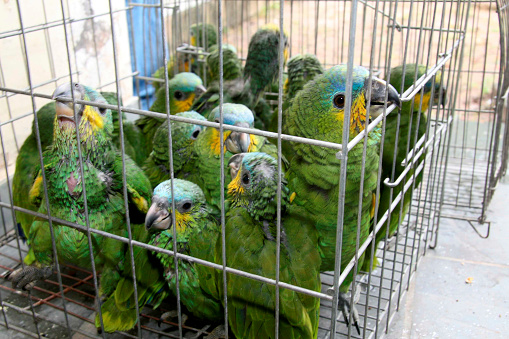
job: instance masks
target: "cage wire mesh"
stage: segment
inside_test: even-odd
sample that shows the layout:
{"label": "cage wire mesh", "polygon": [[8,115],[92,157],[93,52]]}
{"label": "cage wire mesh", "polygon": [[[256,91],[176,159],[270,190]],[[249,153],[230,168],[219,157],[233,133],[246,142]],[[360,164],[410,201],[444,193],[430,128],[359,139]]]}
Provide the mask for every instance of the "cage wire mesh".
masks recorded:
{"label": "cage wire mesh", "polygon": [[[195,70],[208,85],[205,61],[207,50],[191,45],[190,26],[204,21],[217,27],[221,44],[235,45],[240,59],[245,61],[250,37],[263,25],[271,23],[283,28],[288,38],[290,56],[307,53],[315,54],[326,69],[341,63],[365,66],[374,75],[389,79],[392,66],[415,63],[426,65],[425,76],[414,78],[414,85],[400,96],[403,102],[422,100],[425,82],[437,80],[437,72],[441,72],[440,89],[447,88],[447,100],[440,95],[438,104],[427,108],[426,133],[419,139],[400,140],[407,152],[405,166],[416,173],[409,178],[379,178],[377,188],[403,182],[404,192],[392,198],[391,211],[402,211],[403,196],[414,190],[412,203],[406,217],[402,220],[395,236],[387,237],[380,248],[374,248],[373,231],[364,243],[357,239],[356,254],[347,266],[321,274],[322,292],[297,290],[321,299],[318,338],[343,337],[367,338],[384,336],[425,250],[436,242],[440,217],[460,218],[472,222],[485,221],[486,208],[498,181],[506,170],[508,130],[506,125],[508,80],[506,62],[507,1],[426,1],[418,0],[384,1],[157,1],[84,0],[75,2],[45,0],[28,2],[18,1],[2,2],[0,14],[0,90],[2,159],[4,167],[0,206],[2,221],[0,253],[0,267],[8,273],[21,266],[28,247],[19,239],[13,211],[35,213],[12,204],[12,178],[16,157],[36,111],[51,100],[51,92],[62,83],[76,81],[101,90],[118,93],[119,105],[101,105],[127,114],[124,119],[133,120],[140,116],[150,116],[219,128],[221,132],[235,130],[266,136],[276,145],[291,137],[274,133],[182,118],[148,111],[153,83],[167,88],[167,80],[150,75],[172,57],[177,61],[195,57],[198,66]],[[59,263],[53,276],[38,284],[29,292],[12,290],[9,280],[2,281],[0,292],[2,306],[0,322],[6,329],[35,337],[103,337],[116,336],[97,332],[94,323],[98,294],[98,272],[83,269],[68,263]],[[138,324],[133,331],[119,333],[128,337],[206,337],[213,329],[212,324],[194,317],[184,308],[179,293],[155,310],[148,306],[139,309]],[[364,131],[342,145],[295,137],[292,141],[334,148],[345,164],[352,147],[361,147],[377,125],[385,130],[385,116],[399,114],[394,105],[389,105],[384,114],[372,119]],[[352,325],[347,326],[339,309],[333,306],[339,296],[337,288],[351,270],[355,274],[349,297],[360,313],[360,335]],[[187,260],[186,256],[152,247],[125,237],[99,232],[89,227],[39,213],[38,217],[78,229],[87,234],[100,234],[128,244],[132,264],[132,247],[143,247]],[[193,257],[194,262],[275,285],[277,290],[297,288],[281,281],[234,270],[224,262],[212,263]],[[358,259],[363,254],[377,251],[381,264],[370,272],[357,272]],[[267,90],[265,97],[276,110],[281,103],[282,81],[277,88]],[[376,227],[381,228],[389,215],[374,214]],[[165,311],[176,311],[175,319],[159,321]],[[417,185],[414,179],[421,171],[424,179]],[[120,149],[125,148],[121,128]],[[345,170],[340,181],[344,183],[348,178]],[[279,81],[284,70],[280,60]],[[340,202],[339,222],[343,213]],[[218,178],[228,174],[217,172]]]}

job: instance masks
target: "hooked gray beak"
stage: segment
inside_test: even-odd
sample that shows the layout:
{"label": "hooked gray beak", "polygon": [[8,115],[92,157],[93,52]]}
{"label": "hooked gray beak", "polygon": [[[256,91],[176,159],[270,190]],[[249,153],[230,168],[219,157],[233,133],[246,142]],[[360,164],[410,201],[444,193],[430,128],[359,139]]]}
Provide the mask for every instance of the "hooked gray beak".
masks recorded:
{"label": "hooked gray beak", "polygon": [[[73,103],[70,101],[63,102],[57,100],[61,98],[72,99],[72,94],[74,91],[74,98],[77,100],[83,100],[81,84],[73,83],[75,84],[68,83],[64,83],[56,88],[52,96],[52,100],[56,100],[55,106],[56,114],[60,120],[67,120],[74,121],[74,114]],[[81,105],[77,104],[78,112],[80,109]]]}
{"label": "hooked gray beak", "polygon": [[200,96],[208,90],[202,85],[198,85],[195,90],[194,93],[195,91],[195,96],[198,97]]}
{"label": "hooked gray beak", "polygon": [[230,173],[232,181],[235,177],[236,177],[239,170],[240,170],[240,166],[244,156],[243,152],[239,154],[236,154],[231,157],[228,163],[228,165],[230,168]]}
{"label": "hooked gray beak", "polygon": [[401,109],[401,101],[398,93],[395,88],[391,85],[380,79],[376,77],[372,77],[371,91],[370,110],[370,115],[375,118],[379,116],[383,111],[383,107],[385,103],[386,89],[388,90],[387,97],[387,107],[394,104]]}
{"label": "hooked gray beak", "polygon": [[[251,140],[250,138],[250,134],[236,131],[232,131],[229,136],[225,141],[225,145],[228,151],[234,154],[248,152]],[[248,123],[243,122],[239,122],[234,125],[240,127],[248,128],[250,127]]]}
{"label": "hooked gray beak", "polygon": [[145,226],[147,230],[153,229],[164,230],[171,228],[172,220],[171,215],[168,211],[164,204],[161,205],[156,202],[154,202],[149,209],[146,215],[145,222]]}

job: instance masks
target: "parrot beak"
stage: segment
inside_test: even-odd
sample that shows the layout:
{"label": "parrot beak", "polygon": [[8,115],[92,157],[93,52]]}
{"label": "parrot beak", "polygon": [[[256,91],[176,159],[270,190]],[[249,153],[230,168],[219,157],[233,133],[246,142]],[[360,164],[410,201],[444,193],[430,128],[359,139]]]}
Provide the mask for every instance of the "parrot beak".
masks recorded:
{"label": "parrot beak", "polygon": [[195,91],[195,97],[199,97],[200,96],[207,91],[205,87],[202,85],[198,85],[195,90],[194,93]]}
{"label": "parrot beak", "polygon": [[241,165],[244,155],[243,153],[239,153],[241,154],[236,154],[231,157],[228,163],[228,165],[230,168],[230,173],[232,181],[235,177],[236,177]]}
{"label": "parrot beak", "polygon": [[163,230],[170,229],[172,222],[171,213],[169,213],[166,207],[166,204],[159,204],[154,196],[155,201],[151,206],[148,211],[146,215],[145,222],[145,226],[147,230],[154,229]]}
{"label": "parrot beak", "polygon": [[[74,126],[74,110],[73,103],[69,101],[63,102],[57,101],[61,98],[72,99],[72,92],[74,92],[74,98],[77,100],[83,100],[82,91],[82,87],[78,84],[64,83],[56,88],[51,99],[56,100],[55,107],[56,114],[59,122],[59,126],[62,127]],[[77,104],[78,112],[81,108],[81,104]]]}
{"label": "parrot beak", "polygon": [[387,107],[394,104],[401,109],[401,101],[398,93],[395,88],[391,85],[386,83],[385,81],[375,77],[372,77],[371,92],[370,111],[370,115],[375,118],[379,116],[383,111],[383,107],[385,103],[386,90],[387,92]]}
{"label": "parrot beak", "polygon": [[[232,131],[227,139],[226,138],[225,144],[228,151],[234,154],[248,152],[251,140],[250,138],[250,134],[241,132]],[[249,128],[249,124],[244,122],[240,122],[235,124],[235,126]]]}

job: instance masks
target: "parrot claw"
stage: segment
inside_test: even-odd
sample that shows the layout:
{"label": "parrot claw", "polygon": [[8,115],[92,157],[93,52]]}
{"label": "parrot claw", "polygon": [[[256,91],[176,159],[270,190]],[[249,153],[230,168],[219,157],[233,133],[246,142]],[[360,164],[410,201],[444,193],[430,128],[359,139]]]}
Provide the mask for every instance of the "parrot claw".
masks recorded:
{"label": "parrot claw", "polygon": [[5,277],[11,281],[14,289],[20,289],[25,291],[30,290],[34,287],[36,282],[40,280],[44,280],[48,278],[52,275],[53,271],[52,267],[50,266],[39,268],[32,266],[27,266],[24,268],[20,268],[12,272]]}
{"label": "parrot claw", "polygon": [[354,305],[350,305],[350,302],[348,301],[349,297],[344,293],[340,292],[339,295],[338,305],[344,317],[347,327],[350,325],[349,320],[350,312],[352,313],[352,317],[353,323],[357,331],[358,335],[360,335],[359,320],[359,315],[357,310]]}
{"label": "parrot claw", "polygon": [[210,332],[205,338],[206,339],[214,339],[225,338],[225,329],[224,325],[219,325]]}
{"label": "parrot claw", "polygon": [[[163,321],[165,321],[172,318],[178,317],[178,313],[176,310],[172,310],[164,313],[161,315],[158,321],[158,326],[161,327]],[[182,314],[182,325],[185,325],[186,320],[187,322],[188,317],[186,314]]]}

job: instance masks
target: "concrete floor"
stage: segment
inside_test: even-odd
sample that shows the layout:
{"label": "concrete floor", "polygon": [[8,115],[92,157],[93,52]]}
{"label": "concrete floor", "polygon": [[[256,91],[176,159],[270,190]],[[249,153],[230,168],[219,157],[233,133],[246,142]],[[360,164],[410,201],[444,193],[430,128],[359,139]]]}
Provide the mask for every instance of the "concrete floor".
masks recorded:
{"label": "concrete floor", "polygon": [[[428,249],[426,255],[422,258],[405,298],[394,318],[391,328],[387,334],[387,338],[509,338],[509,231],[507,214],[509,210],[509,177],[498,185],[494,198],[489,207],[488,220],[492,221],[489,239],[481,239],[466,221],[442,219],[437,248],[433,250]],[[467,278],[472,278],[471,284],[466,282]],[[485,225],[480,228],[486,230]]]}

